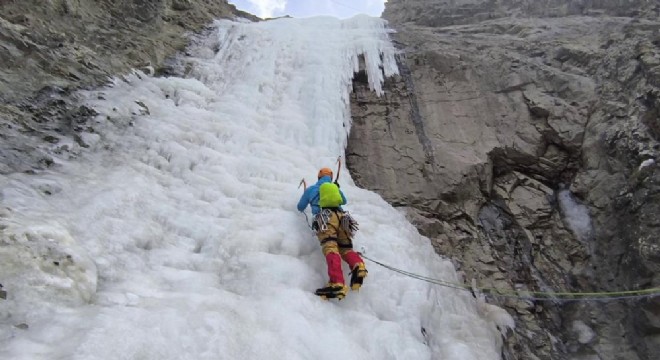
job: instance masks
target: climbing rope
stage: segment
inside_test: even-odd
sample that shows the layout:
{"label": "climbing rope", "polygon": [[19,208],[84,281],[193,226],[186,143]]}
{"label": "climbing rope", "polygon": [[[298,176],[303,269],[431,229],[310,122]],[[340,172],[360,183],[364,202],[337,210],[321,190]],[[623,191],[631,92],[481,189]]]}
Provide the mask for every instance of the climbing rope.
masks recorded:
{"label": "climbing rope", "polygon": [[413,278],[434,284],[456,289],[471,292],[476,297],[473,291],[478,291],[495,297],[514,298],[525,300],[542,301],[555,301],[559,302],[570,301],[603,301],[646,298],[660,296],[660,288],[655,288],[639,290],[620,291],[610,292],[588,292],[584,293],[570,292],[550,292],[528,291],[519,291],[498,289],[481,287],[474,287],[463,284],[453,283],[438,279],[428,277],[402,270],[375,260],[361,253],[362,257],[380,266],[397,273]]}
{"label": "climbing rope", "polygon": [[314,230],[312,225],[311,224],[307,215],[305,212],[301,212],[305,217],[306,220],[305,221],[307,225],[310,229],[311,230],[314,232],[316,231]]}

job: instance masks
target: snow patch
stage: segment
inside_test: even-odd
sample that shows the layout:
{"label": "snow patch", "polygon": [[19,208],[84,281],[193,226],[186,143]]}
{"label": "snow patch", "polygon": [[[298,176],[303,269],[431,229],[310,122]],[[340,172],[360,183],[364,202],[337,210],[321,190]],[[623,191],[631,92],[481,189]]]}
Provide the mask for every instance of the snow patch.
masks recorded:
{"label": "snow patch", "polygon": [[579,343],[584,344],[588,344],[594,339],[596,335],[594,331],[581,320],[576,320],[572,322],[572,329],[577,335],[577,339]]}
{"label": "snow patch", "polygon": [[640,164],[639,168],[640,170],[646,167],[654,165],[655,163],[654,159],[647,159]]}
{"label": "snow patch", "polygon": [[593,229],[589,212],[586,206],[577,202],[577,201],[569,190],[561,190],[557,196],[561,212],[562,212],[564,222],[580,241],[586,242],[591,239]]}

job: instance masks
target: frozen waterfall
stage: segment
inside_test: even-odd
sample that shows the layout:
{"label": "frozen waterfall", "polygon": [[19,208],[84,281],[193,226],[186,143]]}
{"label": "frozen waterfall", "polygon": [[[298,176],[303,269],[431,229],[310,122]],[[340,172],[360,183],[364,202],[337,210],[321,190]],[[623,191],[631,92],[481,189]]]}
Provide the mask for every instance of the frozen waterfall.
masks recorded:
{"label": "frozen waterfall", "polygon": [[[186,77],[153,77],[137,73],[115,80],[111,86],[80,95],[99,113],[79,140],[52,145],[56,165],[41,173],[0,176],[0,281],[8,292],[8,300],[0,300],[0,359],[331,359],[500,359],[500,334],[469,293],[412,279],[367,262],[369,273],[361,292],[352,292],[341,302],[321,300],[312,293],[326,281],[326,267],[318,243],[295,205],[302,191],[296,187],[303,176],[312,181],[319,167],[334,167],[336,158],[343,153],[350,125],[349,96],[360,53],[364,56],[371,87],[380,94],[384,77],[396,74],[395,52],[381,19],[359,16],[345,21],[332,18],[282,19],[257,23],[219,21],[212,35],[197,42],[183,59]],[[346,168],[338,179],[349,202],[347,208],[361,224],[354,245],[370,257],[407,271],[452,282],[460,282],[451,262],[436,255],[429,242],[398,212],[374,193],[355,187]]]}

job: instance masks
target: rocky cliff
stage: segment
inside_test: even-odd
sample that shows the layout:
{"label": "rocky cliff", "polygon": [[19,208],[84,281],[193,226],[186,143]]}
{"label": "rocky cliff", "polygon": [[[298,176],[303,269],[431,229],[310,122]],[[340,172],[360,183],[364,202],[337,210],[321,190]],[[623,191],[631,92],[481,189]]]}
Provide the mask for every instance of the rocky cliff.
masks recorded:
{"label": "rocky cliff", "polygon": [[[475,279],[479,286],[510,290],[588,292],[606,292],[660,287],[660,169],[660,38],[659,3],[650,1],[575,1],[389,0],[384,15],[396,32],[392,37],[401,50],[400,76],[388,82],[386,96],[381,99],[369,92],[363,76],[356,76],[352,101],[353,126],[347,151],[347,162],[357,183],[378,193],[395,206],[404,208],[422,233],[430,237],[438,253],[453,259],[468,281]],[[660,351],[660,298],[580,302],[490,298],[518,318],[516,331],[508,335],[504,357],[508,359],[654,359]]]}
{"label": "rocky cliff", "polygon": [[547,18],[573,16],[594,16],[605,15],[621,17],[629,17],[658,18],[658,3],[651,0],[489,0],[396,0],[387,2],[383,17],[395,23],[413,22],[420,25],[439,27],[451,25],[470,24],[500,18],[522,18],[532,16],[538,18]]}
{"label": "rocky cliff", "polygon": [[135,68],[157,73],[167,72],[167,60],[187,45],[192,34],[203,30],[216,18],[240,16],[255,19],[252,15],[238,11],[224,0],[207,1],[197,0],[0,0],[0,114],[0,174],[16,171],[31,171],[52,165],[53,161],[48,153],[59,146],[71,148],[64,139],[75,139],[76,145],[85,146],[78,134],[82,131],[94,132],[85,124],[91,110],[74,107],[75,101],[71,96],[77,89],[91,87],[106,83],[110,77],[120,76]]}

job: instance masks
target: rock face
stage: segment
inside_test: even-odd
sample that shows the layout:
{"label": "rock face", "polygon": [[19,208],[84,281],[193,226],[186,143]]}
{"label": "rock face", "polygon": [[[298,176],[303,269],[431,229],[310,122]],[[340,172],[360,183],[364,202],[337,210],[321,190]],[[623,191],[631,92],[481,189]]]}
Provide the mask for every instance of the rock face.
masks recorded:
{"label": "rock face", "polygon": [[[478,286],[510,290],[588,292],[607,292],[660,287],[660,168],[660,38],[659,3],[648,1],[567,1],[563,0],[531,1],[456,1],[389,0],[384,15],[396,31],[393,38],[402,51],[399,65],[401,76],[389,80],[385,97],[379,98],[369,91],[363,75],[355,77],[352,104],[353,123],[347,151],[347,162],[357,184],[376,191],[395,206],[406,208],[412,222],[430,239],[439,254],[452,258],[467,280],[476,279]],[[660,298],[597,302],[538,301],[492,297],[492,301],[505,308],[517,318],[517,329],[507,337],[505,359],[654,359],[660,351]]]}
{"label": "rock face", "polygon": [[204,29],[215,18],[240,16],[257,19],[253,16],[239,11],[225,1],[179,0],[2,0],[0,6],[0,123],[0,174],[16,171],[28,171],[50,166],[52,160],[48,154],[64,138],[80,138],[75,135],[83,130],[94,132],[85,125],[90,109],[76,109],[71,95],[76,89],[101,85],[111,77],[119,76],[134,68],[159,73],[167,70],[166,60],[176,52],[184,49],[191,34]]}
{"label": "rock face", "polygon": [[505,17],[563,17],[575,15],[607,15],[621,17],[638,17],[657,18],[659,9],[657,2],[646,0],[489,0],[397,0],[388,2],[382,16],[395,23],[413,22],[420,25],[433,26],[441,26],[468,24]]}

